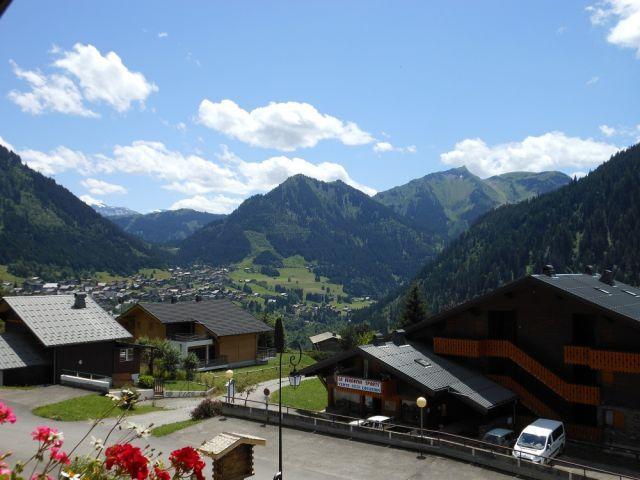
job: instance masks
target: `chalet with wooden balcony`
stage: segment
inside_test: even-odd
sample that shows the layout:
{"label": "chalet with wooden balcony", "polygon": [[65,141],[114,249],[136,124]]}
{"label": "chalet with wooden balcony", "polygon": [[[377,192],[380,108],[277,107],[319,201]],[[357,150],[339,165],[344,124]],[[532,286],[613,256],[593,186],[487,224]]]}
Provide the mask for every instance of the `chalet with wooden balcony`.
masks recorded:
{"label": "chalet with wooden balcony", "polygon": [[203,301],[199,300],[191,302],[151,303],[138,303],[118,318],[118,322],[127,329],[134,338],[166,339],[179,349],[183,357],[192,352],[199,358],[201,370],[208,370],[251,365],[266,360],[270,354],[269,350],[258,348],[259,335],[271,332],[272,328],[257,319],[240,307],[226,300],[211,300]]}
{"label": "chalet with wooden balcony", "polygon": [[495,381],[434,353],[431,348],[405,339],[404,331],[400,330],[395,332],[391,341],[384,341],[379,335],[373,344],[360,346],[303,369],[302,374],[308,376],[317,375],[327,388],[329,410],[341,413],[364,417],[381,414],[391,417],[397,422],[418,423],[420,413],[415,401],[422,395],[428,402],[425,413],[425,425],[434,428],[444,427],[463,429],[455,432],[469,432],[469,423],[459,424],[460,419],[473,422],[477,427],[500,417],[505,419],[513,413],[515,394]]}
{"label": "chalet with wooden balcony", "polygon": [[432,348],[435,353],[484,374],[518,394],[521,417],[534,416],[562,419],[566,423],[570,438],[622,444],[637,444],[640,439],[640,289],[614,280],[611,270],[595,276],[589,267],[583,274],[556,274],[552,266],[546,266],[543,274],[527,276],[430,318],[424,322],[407,329],[407,335],[411,340]]}

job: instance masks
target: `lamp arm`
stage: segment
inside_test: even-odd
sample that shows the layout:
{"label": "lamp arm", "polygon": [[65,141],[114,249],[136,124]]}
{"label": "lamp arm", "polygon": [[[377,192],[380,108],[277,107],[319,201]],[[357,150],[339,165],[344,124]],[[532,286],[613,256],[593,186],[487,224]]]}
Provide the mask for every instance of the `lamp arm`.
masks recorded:
{"label": "lamp arm", "polygon": [[291,355],[289,361],[294,370],[296,370],[296,367],[301,363],[302,353],[302,349],[300,343],[296,341],[294,345],[298,347],[297,361],[296,358],[296,354]]}

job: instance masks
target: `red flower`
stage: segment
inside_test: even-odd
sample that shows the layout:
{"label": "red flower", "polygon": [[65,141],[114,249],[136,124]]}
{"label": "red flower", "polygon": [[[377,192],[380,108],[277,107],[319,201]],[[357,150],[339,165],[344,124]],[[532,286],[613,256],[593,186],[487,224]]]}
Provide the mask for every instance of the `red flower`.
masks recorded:
{"label": "red flower", "polygon": [[192,447],[184,447],[184,448],[171,452],[169,460],[175,469],[178,476],[185,476],[189,474],[195,475],[198,480],[204,480],[204,475],[201,473],[205,465],[197,451]]}
{"label": "red flower", "polygon": [[11,408],[0,402],[0,424],[9,423],[14,423],[16,422],[16,418]]}
{"label": "red flower", "polygon": [[57,448],[61,447],[63,443],[63,434],[56,429],[46,426],[38,426],[32,433],[32,439],[41,442],[43,446],[47,446],[51,445]]}
{"label": "red flower", "polygon": [[106,459],[105,465],[108,471],[115,467],[119,474],[126,473],[133,479],[142,480],[146,479],[149,473],[148,468],[148,460],[142,453],[140,449],[129,444],[115,444],[106,449],[105,453]]}
{"label": "red flower", "polygon": [[56,447],[52,447],[50,453],[51,459],[55,460],[56,461],[61,464],[68,465],[71,463],[69,458],[66,452],[63,451]]}
{"label": "red flower", "polygon": [[171,476],[169,472],[166,470],[161,469],[159,466],[155,465],[154,468],[154,473],[155,479],[160,480],[170,480]]}

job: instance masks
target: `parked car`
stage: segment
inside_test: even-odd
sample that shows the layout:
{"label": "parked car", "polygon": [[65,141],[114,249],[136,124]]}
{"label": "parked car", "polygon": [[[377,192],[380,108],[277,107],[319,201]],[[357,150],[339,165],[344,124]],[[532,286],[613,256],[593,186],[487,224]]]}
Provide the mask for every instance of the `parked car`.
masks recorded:
{"label": "parked car", "polygon": [[513,450],[513,456],[539,463],[546,463],[551,459],[560,454],[564,451],[566,440],[565,428],[562,422],[546,419],[539,419],[524,428],[517,440]]}
{"label": "parked car", "polygon": [[495,428],[483,434],[482,441],[496,445],[510,448],[514,445],[516,438],[516,433],[512,430],[501,428]]}
{"label": "parked car", "polygon": [[379,415],[377,416],[373,416],[366,419],[362,419],[356,420],[349,422],[349,425],[360,426],[382,430],[384,430],[385,426],[391,421],[391,418],[389,417]]}

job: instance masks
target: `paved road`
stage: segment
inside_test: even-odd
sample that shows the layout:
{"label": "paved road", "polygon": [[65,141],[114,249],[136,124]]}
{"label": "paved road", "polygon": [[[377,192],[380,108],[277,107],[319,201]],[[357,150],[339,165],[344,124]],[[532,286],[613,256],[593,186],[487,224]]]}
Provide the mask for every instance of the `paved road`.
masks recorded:
{"label": "paved road", "polygon": [[[284,429],[284,452],[285,476],[290,480],[384,480],[392,479],[415,480],[452,477],[463,480],[507,479],[512,477],[470,465],[430,455],[424,460],[417,459],[414,452],[373,445],[293,430]],[[87,431],[89,422],[57,422],[35,417],[31,412],[33,406],[87,393],[63,387],[49,387],[23,391],[0,391],[0,399],[13,408],[19,420],[15,425],[1,425],[0,451],[15,451],[14,461],[32,454],[34,445],[29,434],[36,425],[46,424],[56,427],[65,432],[65,447],[75,444]],[[277,428],[273,426],[263,427],[258,423],[235,419],[214,418],[165,437],[148,439],[148,443],[165,453],[184,445],[196,446],[222,432],[229,431],[261,436],[267,440],[266,447],[256,447],[255,458],[256,480],[271,480],[277,469]],[[189,407],[183,399],[179,409],[142,415],[132,418],[136,423],[145,424],[151,420],[157,424],[168,423],[182,419]],[[114,420],[107,420],[95,430],[94,435],[103,438]],[[87,451],[91,448],[86,441],[79,452]]]}

